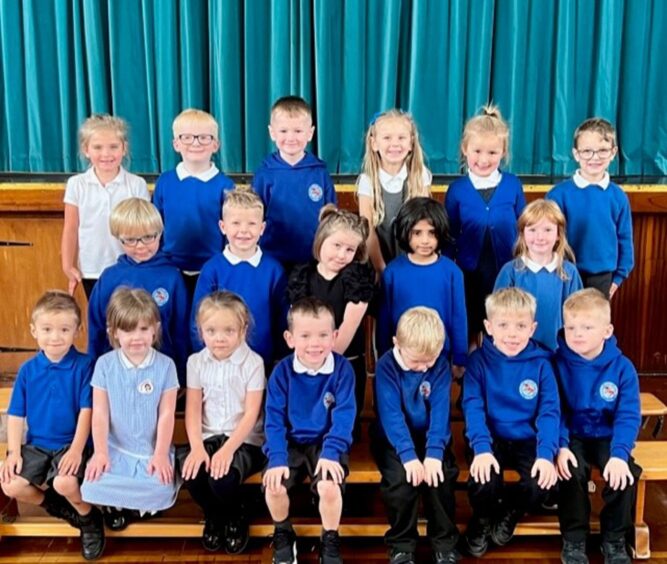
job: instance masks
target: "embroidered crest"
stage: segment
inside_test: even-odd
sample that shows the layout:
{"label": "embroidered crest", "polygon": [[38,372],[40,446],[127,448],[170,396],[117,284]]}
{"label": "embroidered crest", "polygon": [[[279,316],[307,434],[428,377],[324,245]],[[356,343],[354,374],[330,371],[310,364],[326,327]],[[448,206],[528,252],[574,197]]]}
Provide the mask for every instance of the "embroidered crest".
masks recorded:
{"label": "embroidered crest", "polygon": [[137,387],[138,391],[142,394],[147,395],[152,393],[154,389],[154,385],[150,379],[146,379],[139,383]]}
{"label": "embroidered crest", "polygon": [[617,385],[609,381],[605,381],[600,387],[599,392],[602,399],[607,402],[612,402],[617,398],[618,394],[618,389]]}
{"label": "embroidered crest", "polygon": [[426,399],[428,399],[430,395],[431,391],[431,385],[429,381],[425,381],[421,383],[419,387],[419,391],[420,395]]}
{"label": "embroidered crest", "polygon": [[312,184],[308,189],[308,195],[312,202],[319,202],[323,197],[323,191],[322,187],[317,184]]}
{"label": "embroidered crest", "polygon": [[169,295],[168,291],[164,288],[161,287],[156,289],[152,293],[152,297],[156,304],[160,307],[167,303],[169,299]]}
{"label": "embroidered crest", "polygon": [[526,379],[521,382],[519,388],[519,393],[524,399],[529,400],[535,398],[538,392],[538,386],[535,381],[530,379]]}
{"label": "embroidered crest", "polygon": [[328,409],[335,403],[335,399],[334,395],[330,392],[326,392],[323,398],[323,405],[324,405],[326,409]]}

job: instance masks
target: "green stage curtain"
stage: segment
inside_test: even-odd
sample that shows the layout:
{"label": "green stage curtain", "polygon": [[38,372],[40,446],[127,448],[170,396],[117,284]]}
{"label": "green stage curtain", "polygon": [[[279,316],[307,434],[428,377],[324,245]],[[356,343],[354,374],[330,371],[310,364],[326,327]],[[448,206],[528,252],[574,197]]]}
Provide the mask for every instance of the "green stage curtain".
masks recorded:
{"label": "green stage curtain", "polygon": [[171,121],[184,107],[208,109],[220,122],[221,151],[217,158],[223,170],[234,173],[252,172],[272,148],[267,128],[271,104],[279,95],[298,94],[312,102],[317,129],[312,148],[338,173],[358,173],[363,153],[364,134],[372,114],[396,106],[413,113],[430,166],[434,173],[452,174],[460,171],[459,142],[464,122],[490,100],[498,104],[511,126],[509,169],[519,174],[566,175],[576,168],[571,154],[573,129],[586,117],[599,114],[617,124],[620,152],[611,172],[622,175],[663,176],[667,173],[667,79],[661,69],[667,46],[667,1],[657,0],[192,0],[0,0],[0,168],[6,171],[71,172],[84,169],[77,141],[77,125],[92,112],[110,112],[127,119],[131,130],[130,169],[149,174],[173,167],[178,159],[172,148]]}

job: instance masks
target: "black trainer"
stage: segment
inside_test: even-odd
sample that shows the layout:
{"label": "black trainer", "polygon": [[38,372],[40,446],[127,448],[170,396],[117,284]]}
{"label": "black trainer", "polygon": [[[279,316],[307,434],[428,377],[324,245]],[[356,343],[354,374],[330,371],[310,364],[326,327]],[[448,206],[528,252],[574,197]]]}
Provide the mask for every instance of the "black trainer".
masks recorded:
{"label": "black trainer", "polygon": [[505,546],[513,537],[516,526],[521,516],[521,513],[515,510],[508,510],[504,513],[503,513],[499,520],[494,523],[490,534],[492,541],[498,546]]}
{"label": "black trainer", "polygon": [[323,532],[321,540],[320,551],[320,564],[342,564],[343,562],[340,552],[340,539],[338,531],[334,530],[328,530]]}
{"label": "black trainer", "polygon": [[467,552],[472,556],[479,558],[485,554],[488,548],[489,540],[491,529],[490,520],[486,518],[480,519],[473,516],[468,524],[464,537],[464,541]]}
{"label": "black trainer", "polygon": [[389,561],[390,564],[415,564],[415,554],[408,552],[404,552],[396,551],[391,553]]}
{"label": "black trainer", "polygon": [[459,553],[455,550],[451,550],[449,551],[442,551],[444,552],[436,551],[433,554],[433,562],[436,564],[455,564],[461,557]]}
{"label": "black trainer", "polygon": [[630,564],[631,560],[626,548],[626,544],[624,540],[620,540],[616,541],[603,541],[601,545],[601,550],[604,557],[604,564]]}
{"label": "black trainer", "polygon": [[275,528],[272,541],[273,547],[273,564],[294,564],[296,561],[296,536],[293,529],[291,528]]}
{"label": "black trainer", "polygon": [[562,564],[588,564],[589,562],[586,553],[586,544],[584,541],[576,542],[564,540],[561,555],[561,560]]}
{"label": "black trainer", "polygon": [[215,520],[206,518],[201,542],[204,549],[211,552],[219,551],[223,545],[224,541],[224,528],[218,523]]}
{"label": "black trainer", "polygon": [[244,551],[247,546],[249,539],[248,522],[243,516],[239,518],[230,520],[227,525],[225,531],[225,549],[228,554],[238,554]]}
{"label": "black trainer", "polygon": [[103,553],[105,544],[104,523],[101,512],[94,506],[90,513],[84,516],[80,516],[80,526],[81,552],[84,559],[89,560],[94,560],[100,557]]}
{"label": "black trainer", "polygon": [[44,491],[44,499],[41,505],[46,510],[49,515],[65,520],[74,528],[80,528],[80,516],[78,513],[67,500],[67,499],[56,492],[53,488],[50,487]]}

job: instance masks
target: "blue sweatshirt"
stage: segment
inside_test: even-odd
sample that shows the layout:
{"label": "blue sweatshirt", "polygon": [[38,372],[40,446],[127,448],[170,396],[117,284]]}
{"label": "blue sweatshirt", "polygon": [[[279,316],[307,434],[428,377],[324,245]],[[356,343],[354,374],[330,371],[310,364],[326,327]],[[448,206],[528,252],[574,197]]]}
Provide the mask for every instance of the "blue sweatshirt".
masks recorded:
{"label": "blue sweatshirt", "polygon": [[412,263],[407,255],[402,255],[390,262],[383,273],[381,285],[381,300],[376,331],[378,354],[383,354],[391,348],[392,339],[400,317],[405,311],[413,307],[422,306],[433,308],[438,312],[445,326],[446,339],[443,353],[449,358],[450,354],[455,365],[465,365],[467,357],[467,321],[463,275],[460,269],[448,258],[440,256],[436,262],[428,265],[420,265]]}
{"label": "blue sweatshirt", "polygon": [[500,266],[511,260],[513,255],[512,249],[517,237],[516,222],[526,204],[522,184],[516,176],[502,171],[502,177],[490,201],[486,203],[475,188],[468,175],[459,178],[448,187],[445,199],[445,206],[449,220],[451,233],[455,240],[455,256],[457,264],[464,270],[473,271],[477,267],[484,241],[486,230],[490,229],[491,241],[496,258],[497,265]]}
{"label": "blue sweatshirt", "polygon": [[219,227],[225,192],[234,189],[234,182],[221,172],[206,182],[191,176],[180,180],[174,169],[161,174],[156,183],[153,198],[153,203],[161,214],[164,224],[163,243],[162,247],[165,253],[179,269],[186,271],[199,271],[208,259],[223,249],[224,239]]}
{"label": "blue sweatshirt", "polygon": [[638,434],[641,422],[641,413],[638,375],[631,361],[621,353],[614,336],[606,340],[602,352],[594,359],[588,360],[572,351],[561,335],[559,339],[559,347],[555,357],[562,401],[562,417],[560,447],[568,447],[570,436],[574,436],[584,439],[611,439],[610,456],[628,460]]}
{"label": "blue sweatshirt", "polygon": [[264,203],[266,214],[266,229],[260,241],[260,245],[264,251],[270,253],[283,264],[294,264],[308,262],[312,257],[312,246],[315,233],[319,223],[319,213],[322,207],[329,203],[336,203],[336,196],[334,186],[324,162],[307,151],[301,162],[291,165],[283,160],[278,152],[274,152],[266,158],[252,179],[252,186]]}
{"label": "blue sweatshirt", "polygon": [[464,376],[463,395],[463,409],[466,426],[466,434],[475,455],[492,452],[492,443],[496,437],[506,440],[525,440],[536,439],[537,445],[536,457],[553,461],[557,452],[560,415],[558,388],[550,360],[550,352],[531,341],[526,348],[514,357],[508,357],[498,350],[489,337],[484,337],[483,346],[472,353]]}
{"label": "blue sweatshirt", "polygon": [[340,456],[350,450],[356,410],[354,391],[355,376],[353,368],[347,359],[334,352],[334,371],[330,374],[316,374],[298,373],[293,369],[294,354],[290,354],[276,365],[268,381],[265,409],[265,433],[266,439],[263,450],[268,459],[268,468],[288,465],[288,443],[321,445],[321,458],[340,462]]}
{"label": "blue sweatshirt", "polygon": [[116,264],[104,270],[94,286],[89,302],[88,311],[88,352],[95,360],[112,349],[107,336],[106,310],[112,294],[120,286],[144,289],[150,294],[157,305],[160,313],[162,338],[159,350],[174,360],[181,385],[185,382],[189,340],[188,334],[189,312],[188,295],[181,273],[163,253],[159,252],[146,262],[137,262],[125,255],[120,256]]}
{"label": "blue sweatshirt", "polygon": [[282,333],[286,327],[287,304],[286,293],[287,280],[282,266],[270,256],[263,254],[257,268],[245,261],[232,265],[222,253],[218,253],[203,265],[196,287],[193,299],[190,334],[194,351],[200,351],[204,346],[196,326],[196,314],[199,303],[204,297],[217,290],[227,290],[238,294],[245,302],[252,316],[252,322],[247,337],[247,341],[252,350],[258,353],[269,366],[274,360],[274,350],[282,338]]}
{"label": "blue sweatshirt", "polygon": [[449,417],[451,376],[447,359],[441,355],[434,366],[425,372],[402,370],[391,349],[378,360],[374,381],[375,397],[375,406],[377,411],[379,427],[404,464],[418,458],[415,448],[413,437],[426,438],[426,457],[432,457],[441,460],[451,436]]}
{"label": "blue sweatshirt", "polygon": [[617,184],[610,182],[606,190],[594,185],[583,188],[577,187],[573,180],[569,179],[560,183],[547,193],[546,198],[552,200],[558,204],[567,219],[567,238],[576,256],[578,269],[590,274],[612,272],[612,282],[620,285],[628,276],[634,265],[634,257],[631,210],[627,195]]}
{"label": "blue sweatshirt", "polygon": [[537,304],[536,318],[537,328],[532,338],[552,351],[557,348],[557,333],[563,327],[562,306],[567,297],[583,287],[581,278],[574,264],[568,261],[564,261],[563,266],[568,279],[563,281],[556,270],[549,272],[544,266],[536,273],[527,267],[520,257],[503,266],[496,280],[494,290],[510,287],[518,287],[530,293],[536,298]]}

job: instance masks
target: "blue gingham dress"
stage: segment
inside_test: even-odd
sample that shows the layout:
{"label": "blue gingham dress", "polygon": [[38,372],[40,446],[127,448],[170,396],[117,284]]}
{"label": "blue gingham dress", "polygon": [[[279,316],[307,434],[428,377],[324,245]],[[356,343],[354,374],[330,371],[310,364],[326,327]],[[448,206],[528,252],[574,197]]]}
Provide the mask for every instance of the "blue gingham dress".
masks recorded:
{"label": "blue gingham dress", "polygon": [[[157,511],[167,509],[175,503],[180,483],[175,473],[174,483],[163,485],[156,475],[150,476],[147,471],[148,463],[154,452],[157,430],[159,404],[163,393],[179,387],[175,365],[169,357],[153,349],[141,365],[133,367],[118,348],[104,355],[97,361],[91,383],[93,387],[107,391],[110,416],[108,442],[110,469],[94,482],[84,480],[81,489],[83,500],[89,503],[146,511]],[[172,445],[169,456],[174,465],[174,449]]]}

